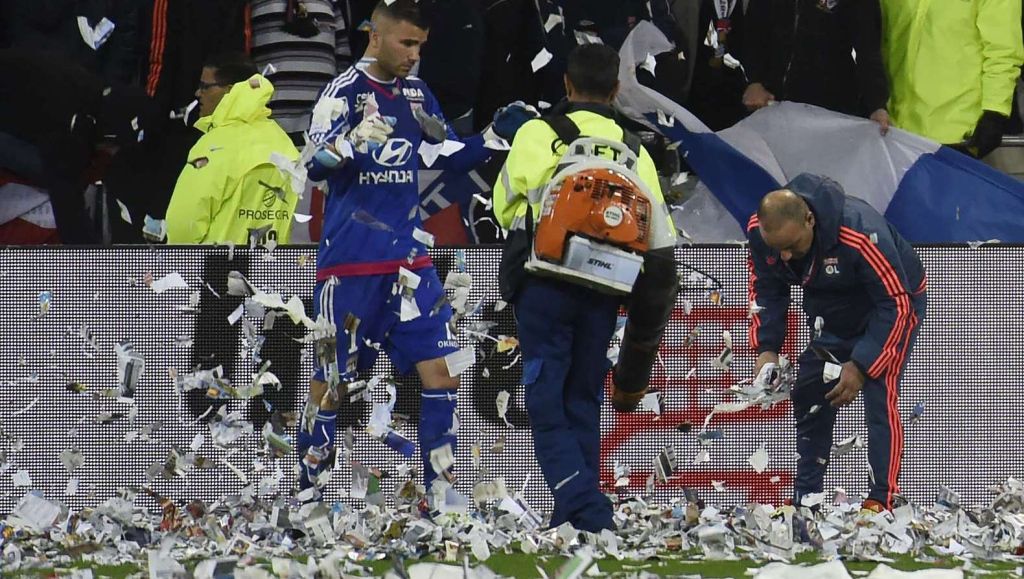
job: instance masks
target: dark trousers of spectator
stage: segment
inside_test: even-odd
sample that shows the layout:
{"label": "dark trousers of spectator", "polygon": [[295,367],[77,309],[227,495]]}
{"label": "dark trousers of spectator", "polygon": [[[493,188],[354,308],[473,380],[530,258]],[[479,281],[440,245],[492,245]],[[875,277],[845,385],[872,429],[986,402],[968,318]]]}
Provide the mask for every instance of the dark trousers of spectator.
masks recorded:
{"label": "dark trousers of spectator", "polygon": [[33,185],[45,190],[49,194],[60,239],[65,244],[99,244],[99,239],[86,212],[83,193],[83,189],[77,179],[67,177],[60,172],[51,170],[42,153],[33,145],[7,133],[0,132],[0,166]]}

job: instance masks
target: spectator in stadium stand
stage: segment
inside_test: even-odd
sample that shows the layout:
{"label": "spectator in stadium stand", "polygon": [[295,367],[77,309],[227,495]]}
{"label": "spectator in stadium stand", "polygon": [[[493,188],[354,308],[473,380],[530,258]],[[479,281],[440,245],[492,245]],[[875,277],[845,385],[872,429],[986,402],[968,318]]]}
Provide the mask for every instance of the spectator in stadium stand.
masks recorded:
{"label": "spectator in stadium stand", "polygon": [[[593,137],[621,143],[632,152],[635,165],[630,167],[650,192],[652,205],[663,203],[659,181],[653,161],[636,136],[628,133],[614,120],[616,115],[611,105],[618,90],[619,56],[605,44],[584,44],[569,53],[565,81],[568,105],[542,120],[529,121],[518,134],[494,188],[494,213],[501,226],[509,231],[498,275],[502,297],[514,305],[523,357],[523,381],[536,457],[555,501],[550,526],[569,522],[577,529],[595,532],[615,528],[611,504],[599,488],[600,410],[605,377],[610,365],[606,357],[623,297],[580,285],[575,280],[540,277],[525,270],[541,214],[542,199],[537,194],[549,183],[569,143],[577,143],[576,137]],[[666,227],[669,247],[646,252],[643,275],[657,275],[661,283],[635,282],[633,292],[643,285],[652,291],[640,298],[634,293],[631,303],[650,307],[645,340],[636,341],[649,364],[639,364],[637,387],[620,392],[621,381],[616,379],[612,400],[618,410],[633,410],[646,389],[661,333],[674,305],[677,277],[672,251],[675,241],[674,228]],[[611,164],[611,159],[628,158],[625,151],[607,150],[592,157],[595,163]],[[632,307],[627,328],[634,322]]]}
{"label": "spectator in stadium stand", "polygon": [[0,0],[0,39],[7,44],[0,44],[0,48],[19,48],[29,50],[42,50],[62,54],[103,79],[108,84],[129,85],[137,80],[140,60],[139,39],[140,3],[133,0],[94,0],[34,2],[30,0]]}
{"label": "spectator in stadium stand", "polygon": [[[573,33],[566,23],[554,25],[549,32],[544,25],[549,22],[556,22],[561,12],[553,0],[483,0],[484,40],[479,88],[474,110],[474,123],[477,130],[485,128],[496,112],[509,102],[519,100],[542,107],[541,101],[550,104],[556,103],[565,96],[562,79],[565,71],[565,56],[574,42]],[[553,56],[548,63],[535,71],[532,65],[533,61],[543,49]]]}
{"label": "spectator in stadium stand", "polygon": [[188,159],[188,153],[202,135],[193,125],[198,118],[198,103],[195,98],[195,79],[201,75],[204,63],[213,55],[251,50],[252,34],[249,0],[148,0],[143,3],[142,33],[143,65],[141,73],[141,84],[153,99],[165,123],[161,128],[161,154],[165,160],[159,166],[152,190],[156,195],[147,200],[147,213],[157,219],[164,219],[176,178]]}
{"label": "spectator in stadium stand", "polygon": [[132,87],[109,86],[98,76],[68,58],[65,54],[28,49],[0,50],[0,68],[11,82],[0,83],[0,166],[7,174],[2,180],[28,185],[46,191],[49,196],[60,242],[67,244],[99,244],[101,239],[86,212],[83,193],[87,185],[101,178],[111,159],[120,148],[141,143],[146,139],[149,99],[140,90]]}
{"label": "spectator in stadium stand", "polygon": [[[313,111],[309,137],[319,148],[307,166],[309,179],[326,182],[328,191],[323,232],[317,256],[314,317],[320,325],[329,321],[318,344],[308,398],[297,434],[300,498],[314,501],[334,450],[338,408],[348,383],[373,366],[380,350],[385,351],[400,373],[418,372],[422,385],[418,435],[426,489],[444,491],[456,445],[455,413],[461,363],[445,358],[460,351],[448,325],[452,312],[425,245],[420,218],[418,176],[421,152],[447,141],[459,140],[445,120],[435,97],[423,80],[410,75],[428,35],[428,25],[414,0],[380,1],[373,13],[368,47],[362,60],[326,85]],[[483,134],[461,140],[462,148],[436,159],[433,168],[467,171],[489,157]],[[526,119],[523,107],[511,106],[494,121],[494,132],[510,140]],[[400,440],[388,436],[389,444],[415,452]],[[403,268],[416,276],[398,275]],[[406,288],[396,294],[392,289],[399,286]]]}
{"label": "spectator in stadium stand", "polygon": [[950,145],[977,158],[982,158],[999,146],[1012,105],[1014,90],[1024,59],[1020,0],[988,0],[984,2],[950,2],[934,3],[923,0],[882,0],[885,35],[883,41],[885,62],[892,87],[889,105],[894,125],[944,144]]}
{"label": "spectator in stadium stand", "polygon": [[886,109],[889,91],[881,56],[881,40],[882,32],[879,0],[760,0],[750,2],[746,15],[746,32],[742,57],[748,80],[742,103],[750,110],[756,110],[778,100],[807,103],[846,114],[870,118],[879,124],[883,135],[890,125],[890,117]]}
{"label": "spectator in stadium stand", "polygon": [[194,84],[206,61],[213,55],[239,51],[249,52],[252,40],[249,0],[154,0],[145,2],[143,45],[147,50],[142,80],[148,94],[153,98],[164,115],[172,114],[178,118],[183,118],[185,109],[194,101]]}
{"label": "spectator in stadium stand", "polygon": [[275,153],[291,161],[298,159],[298,152],[285,132],[270,118],[270,110],[267,106],[274,89],[270,81],[258,74],[252,61],[244,53],[228,53],[211,57],[203,68],[196,94],[200,104],[200,117],[195,126],[204,134],[189,153],[188,160],[179,177],[166,214],[168,243],[176,244],[223,243],[249,244],[251,240],[261,243],[271,239],[281,243],[288,243],[297,195],[292,189],[290,176],[282,172],[270,160]]}
{"label": "spectator in stadium stand", "polygon": [[477,0],[420,0],[421,8],[427,13],[431,28],[431,40],[423,48],[422,59],[417,75],[429,85],[439,101],[443,112],[457,134],[468,135],[473,132],[474,124],[473,119],[482,76],[483,49],[485,40],[485,30],[481,3]]}
{"label": "spectator in stadium stand", "polygon": [[[731,126],[749,114],[742,101],[742,96],[747,85],[742,68],[735,64],[742,58],[746,25],[744,0],[704,0],[700,2],[673,2],[670,15],[676,44],[683,52],[684,59],[668,52],[657,56],[657,74],[648,85],[678,102],[713,130],[720,130]],[[669,88],[658,84],[665,69],[673,61],[686,70],[679,85],[682,93],[677,97]],[[714,46],[705,39],[714,39]]]}
{"label": "spectator in stadium stand", "polygon": [[869,493],[861,508],[878,512],[892,509],[897,494],[904,439],[898,401],[900,381],[926,310],[926,273],[915,251],[876,210],[860,199],[845,195],[838,184],[824,177],[801,174],[780,190],[767,194],[746,227],[750,253],[751,345],[758,355],[754,371],[760,381],[778,361],[786,336],[791,285],[803,287],[803,306],[813,339],[799,358],[799,373],[791,392],[796,429],[798,458],[793,498],[797,504],[808,494],[821,492],[833,441],[833,430],[838,408],[851,404],[863,390],[865,418],[868,431]]}
{"label": "spectator in stadium stand", "polygon": [[253,0],[251,13],[253,34],[252,55],[257,65],[274,84],[275,93],[269,105],[273,113],[273,117],[298,145],[303,142],[303,133],[309,128],[311,111],[320,92],[327,83],[351,64],[348,40],[348,27],[344,17],[344,7],[332,0]]}

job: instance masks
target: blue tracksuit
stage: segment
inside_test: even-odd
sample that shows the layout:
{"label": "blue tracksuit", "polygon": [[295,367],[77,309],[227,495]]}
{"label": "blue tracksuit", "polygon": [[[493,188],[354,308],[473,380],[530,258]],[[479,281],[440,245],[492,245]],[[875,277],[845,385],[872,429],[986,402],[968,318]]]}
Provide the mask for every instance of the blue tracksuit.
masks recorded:
{"label": "blue tracksuit", "polygon": [[[748,222],[747,234],[750,244],[750,299],[763,309],[751,318],[750,343],[757,352],[779,352],[784,342],[791,285],[803,286],[803,304],[812,333],[817,316],[823,318],[821,333],[810,345],[826,349],[841,362],[853,361],[867,378],[863,389],[872,476],[869,497],[891,507],[893,495],[898,492],[898,478],[903,447],[903,434],[898,405],[899,381],[926,309],[926,273],[915,251],[876,210],[860,199],[845,196],[838,184],[826,178],[803,174],[786,187],[806,200],[816,218],[813,247],[797,271],[762,240],[757,215]],[[824,361],[809,348],[800,356],[799,375],[791,396],[797,428],[797,474],[794,488],[796,496],[821,491],[832,442],[836,411],[823,396],[836,385],[823,382]]]}

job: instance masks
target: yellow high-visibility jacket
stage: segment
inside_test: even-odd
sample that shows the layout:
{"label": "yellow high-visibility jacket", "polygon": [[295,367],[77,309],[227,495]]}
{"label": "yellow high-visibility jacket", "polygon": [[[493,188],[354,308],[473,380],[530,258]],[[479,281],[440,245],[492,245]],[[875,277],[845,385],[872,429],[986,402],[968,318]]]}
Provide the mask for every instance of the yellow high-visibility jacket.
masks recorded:
{"label": "yellow high-visibility jacket", "polygon": [[195,127],[205,133],[189,152],[188,161],[178,179],[166,216],[168,244],[226,243],[249,244],[250,231],[271,225],[271,232],[266,236],[287,244],[298,195],[292,189],[290,175],[283,174],[270,160],[275,151],[291,161],[298,159],[299,153],[288,136],[270,116],[271,112],[267,105],[274,91],[272,84],[260,74],[233,85],[212,114],[197,121]]}
{"label": "yellow high-visibility jacket", "polygon": [[984,109],[1006,115],[1010,114],[1015,85],[1024,59],[1021,22],[1021,0],[883,0],[883,54],[890,85],[889,113],[895,125],[944,144],[956,144],[971,135]]}
{"label": "yellow high-visibility jacket", "polygon": [[[493,211],[501,227],[507,230],[517,230],[524,226],[531,191],[538,192],[548,184],[559,160],[565,152],[567,144],[561,143],[552,151],[552,143],[557,140],[556,134],[546,122],[536,119],[525,123],[517,132],[507,159],[493,190]],[[582,137],[598,137],[622,142],[624,130],[609,117],[589,110],[575,110],[567,115],[578,127]],[[664,203],[656,168],[650,156],[642,146],[638,156],[637,173],[660,203]],[[534,217],[541,215],[539,197],[533,208]],[[674,226],[669,229],[675,232]]]}

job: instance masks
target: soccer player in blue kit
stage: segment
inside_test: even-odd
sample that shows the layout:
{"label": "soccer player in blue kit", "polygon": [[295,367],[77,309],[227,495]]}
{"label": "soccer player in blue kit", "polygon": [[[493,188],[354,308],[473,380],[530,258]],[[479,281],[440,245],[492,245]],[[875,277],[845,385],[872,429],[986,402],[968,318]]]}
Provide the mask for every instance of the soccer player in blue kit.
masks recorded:
{"label": "soccer player in blue kit", "polygon": [[[430,453],[447,445],[455,452],[457,423],[455,416],[459,378],[450,374],[444,357],[460,349],[449,326],[452,311],[418,230],[421,225],[417,176],[421,148],[446,146],[432,167],[466,172],[490,156],[482,133],[460,141],[444,120],[440,106],[424,82],[410,74],[429,32],[414,0],[380,2],[374,11],[365,58],[327,84],[313,110],[309,138],[320,148],[307,166],[309,179],[328,182],[324,226],[317,256],[317,281],[314,293],[314,318],[329,329],[318,341],[310,392],[297,437],[300,490],[315,486],[335,446],[337,408],[348,384],[355,380],[358,372],[372,367],[380,349],[385,351],[400,374],[416,369],[423,385],[418,435],[427,490],[438,475],[431,464]],[[520,125],[533,116],[528,106],[517,104],[500,110],[491,127],[496,135],[510,140]],[[421,315],[401,322],[402,291],[395,291],[400,267],[420,277],[412,297]]]}

